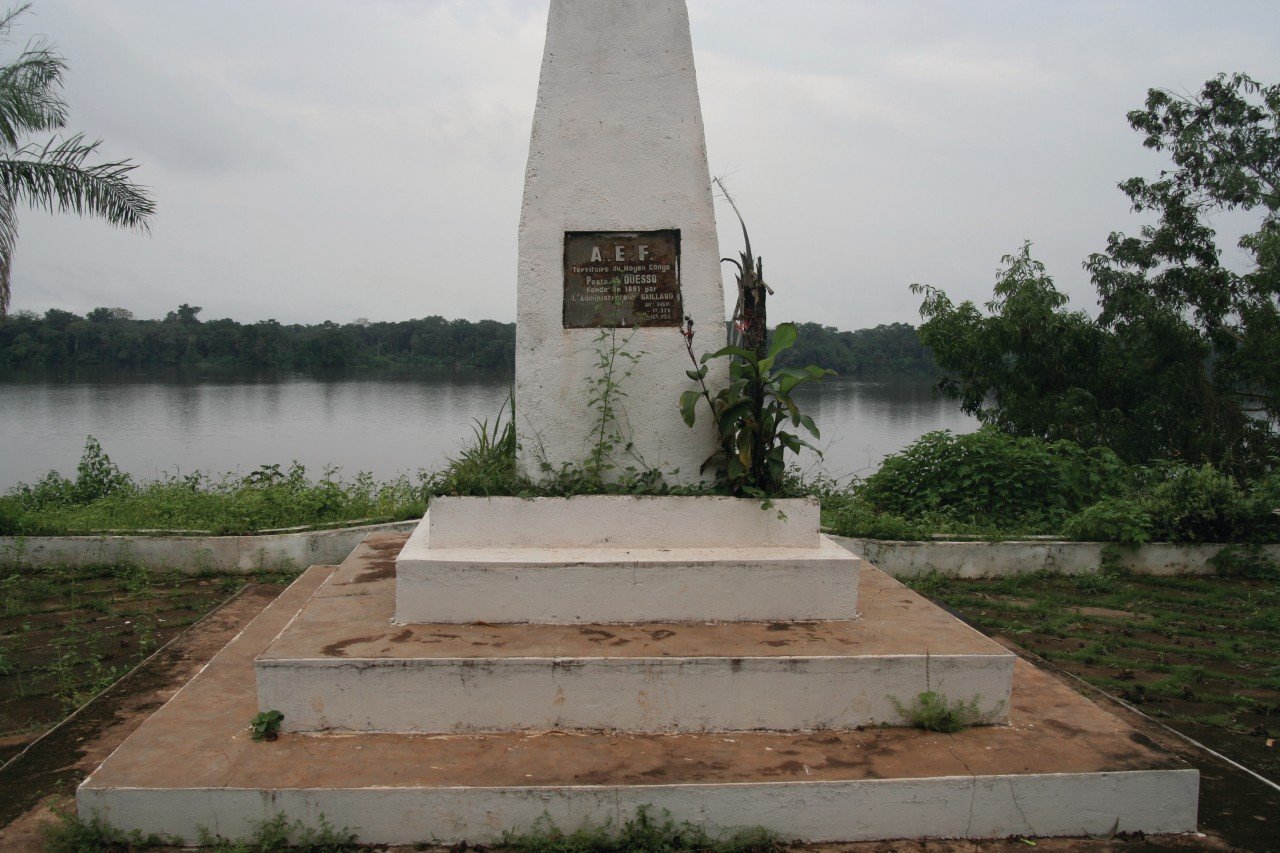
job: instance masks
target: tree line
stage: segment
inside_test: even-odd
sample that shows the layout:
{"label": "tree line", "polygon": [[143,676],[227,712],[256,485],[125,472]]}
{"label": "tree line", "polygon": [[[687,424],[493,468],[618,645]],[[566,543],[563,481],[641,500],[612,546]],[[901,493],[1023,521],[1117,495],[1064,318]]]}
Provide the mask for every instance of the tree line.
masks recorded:
{"label": "tree line", "polygon": [[283,324],[273,319],[244,324],[230,319],[200,320],[201,307],[184,304],[161,320],[135,319],[130,311],[120,308],[95,308],[84,316],[53,308],[43,314],[20,311],[0,321],[0,364],[21,368],[66,369],[89,366],[116,368],[212,367],[292,370],[409,367],[510,371],[514,358],[514,324],[491,321],[450,320],[437,316],[394,322],[355,321],[351,323]]}
{"label": "tree line", "polygon": [[[195,367],[304,370],[362,368],[437,368],[511,372],[514,366],[515,324],[492,321],[450,320],[437,316],[393,322],[359,320],[349,323],[283,324],[273,319],[244,324],[230,319],[200,320],[201,307],[183,304],[160,320],[136,319],[128,309],[100,307],[83,316],[55,308],[44,313],[18,312],[0,320],[0,366],[64,370],[94,366],[121,369]],[[847,376],[896,375],[933,375],[933,359],[910,324],[899,323],[851,332],[811,323],[799,324],[800,341],[787,353],[789,364],[819,364]]]}

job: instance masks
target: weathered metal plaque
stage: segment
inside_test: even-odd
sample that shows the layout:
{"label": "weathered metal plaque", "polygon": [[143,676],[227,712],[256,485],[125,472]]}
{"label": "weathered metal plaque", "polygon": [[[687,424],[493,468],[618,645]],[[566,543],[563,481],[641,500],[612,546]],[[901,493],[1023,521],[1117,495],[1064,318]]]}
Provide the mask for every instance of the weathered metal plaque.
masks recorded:
{"label": "weathered metal plaque", "polygon": [[644,326],[680,326],[683,318],[680,285],[680,230],[662,230],[641,232],[566,232],[564,248],[564,293],[563,328],[610,328]]}

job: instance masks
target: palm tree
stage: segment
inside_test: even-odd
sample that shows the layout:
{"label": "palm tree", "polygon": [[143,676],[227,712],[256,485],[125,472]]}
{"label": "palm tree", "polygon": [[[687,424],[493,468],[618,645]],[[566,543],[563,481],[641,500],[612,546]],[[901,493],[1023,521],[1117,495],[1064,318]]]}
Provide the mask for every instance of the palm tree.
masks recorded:
{"label": "palm tree", "polygon": [[[146,189],[131,182],[129,175],[137,166],[129,160],[91,165],[86,164],[101,142],[86,142],[82,133],[63,138],[56,134],[43,145],[27,141],[31,134],[60,131],[65,126],[69,110],[60,92],[66,61],[44,39],[30,42],[14,61],[0,66],[0,317],[6,315],[10,299],[10,277],[17,230],[17,205],[21,202],[38,209],[100,216],[113,225],[146,231],[155,206]],[[0,40],[7,40],[15,19],[31,7],[26,4],[0,15]]]}

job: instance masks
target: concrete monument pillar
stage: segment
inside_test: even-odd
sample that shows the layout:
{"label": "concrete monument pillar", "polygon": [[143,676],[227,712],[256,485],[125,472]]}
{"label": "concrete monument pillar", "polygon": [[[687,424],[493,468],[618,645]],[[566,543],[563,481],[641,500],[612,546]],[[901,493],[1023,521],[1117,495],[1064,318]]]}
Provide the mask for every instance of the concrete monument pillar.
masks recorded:
{"label": "concrete monument pillar", "polygon": [[[715,448],[705,412],[694,430],[682,423],[677,403],[681,391],[694,386],[684,373],[691,366],[679,328],[685,314],[694,320],[696,354],[720,348],[724,341],[724,311],[715,220],[687,11],[684,0],[552,0],[528,161],[519,239],[516,393],[522,468],[536,476],[542,464],[582,463],[589,456],[600,412],[589,402],[600,351],[627,342],[626,351],[640,356],[630,377],[619,385],[618,435],[634,445],[634,455],[615,453],[618,466],[659,467],[684,482],[699,479],[699,466]],[[714,389],[724,383],[723,364],[716,364],[707,383]]]}

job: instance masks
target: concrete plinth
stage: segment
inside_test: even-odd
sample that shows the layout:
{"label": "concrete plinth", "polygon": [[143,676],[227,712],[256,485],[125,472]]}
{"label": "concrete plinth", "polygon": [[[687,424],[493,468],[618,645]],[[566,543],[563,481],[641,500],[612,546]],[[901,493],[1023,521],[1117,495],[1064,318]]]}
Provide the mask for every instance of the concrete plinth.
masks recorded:
{"label": "concrete plinth", "polygon": [[[837,621],[548,625],[498,625],[510,598],[496,602],[490,587],[471,604],[485,620],[477,624],[392,625],[394,583],[379,552],[364,548],[325,583],[256,662],[261,705],[285,713],[285,727],[293,731],[338,730],[409,732],[509,731],[550,728],[645,732],[836,729],[904,722],[900,706],[927,689],[975,703],[987,723],[1006,720],[1014,655],[876,570],[865,572],[861,618]],[[685,595],[696,602],[721,598],[734,602],[750,592],[725,584],[722,575],[707,570],[703,596]],[[811,579],[796,571],[789,583],[803,592],[812,584],[836,598],[843,590],[814,570]],[[438,584],[424,586],[424,599],[443,598],[456,605],[467,600]],[[619,608],[647,605],[633,594],[617,603]],[[531,583],[530,596],[547,582],[544,576]],[[404,559],[400,561],[400,594],[404,593]]]}
{"label": "concrete plinth", "polygon": [[[444,735],[360,734],[337,736],[285,734],[275,743],[252,743],[246,724],[258,709],[253,663],[323,583],[330,570],[317,567],[304,575],[130,738],[80,787],[77,796],[81,816],[98,815],[120,828],[174,834],[193,841],[201,826],[226,836],[244,836],[256,822],[280,813],[315,825],[321,814],[372,843],[491,841],[507,828],[525,829],[544,812],[566,829],[620,817],[642,804],[668,809],[675,818],[713,826],[766,825],[786,837],[818,841],[931,836],[982,837],[1191,831],[1195,823],[1198,774],[1180,761],[1157,751],[1121,723],[1049,676],[1019,661],[1015,666],[1010,723],[941,735],[906,729],[649,735],[549,732]],[[351,578],[351,593],[389,573],[400,538],[376,540],[364,572]]]}
{"label": "concrete plinth", "polygon": [[858,559],[819,532],[819,507],[813,500],[780,500],[771,510],[762,510],[759,501],[711,497],[586,496],[562,499],[438,498],[396,559],[396,623],[634,623],[676,621],[776,621],[847,620],[856,617]]}

